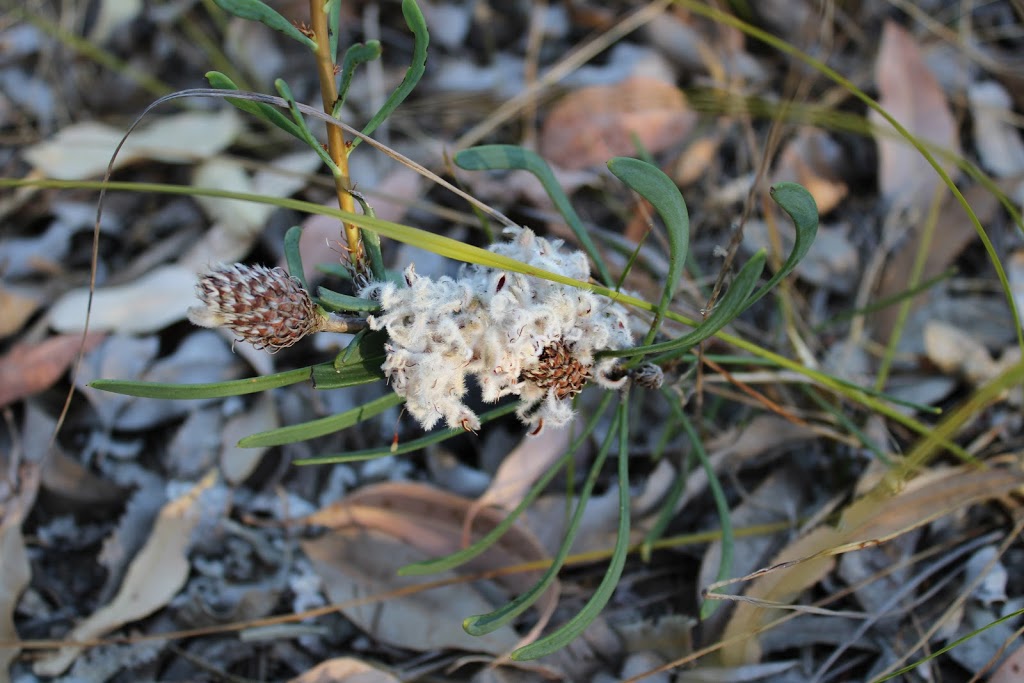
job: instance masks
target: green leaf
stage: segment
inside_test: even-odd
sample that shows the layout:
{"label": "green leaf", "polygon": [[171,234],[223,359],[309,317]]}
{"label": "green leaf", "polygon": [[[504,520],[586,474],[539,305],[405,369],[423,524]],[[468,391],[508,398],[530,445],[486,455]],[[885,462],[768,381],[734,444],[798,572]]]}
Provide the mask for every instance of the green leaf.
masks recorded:
{"label": "green leaf", "polygon": [[384,330],[359,334],[341,355],[343,361],[339,366],[335,363],[325,363],[314,368],[312,378],[314,387],[319,390],[334,389],[379,381],[385,376],[381,368],[387,357],[384,346],[387,336]]}
{"label": "green leaf", "polygon": [[314,51],[318,48],[316,42],[305,35],[289,21],[270,7],[259,0],[213,0],[217,5],[226,12],[235,16],[260,22],[270,28],[306,45],[310,50]]}
{"label": "green leaf", "polygon": [[[267,104],[234,98],[225,98],[228,102],[240,110],[253,115],[283,130],[296,138],[302,139],[301,130],[277,108]],[[213,88],[224,90],[238,90],[237,85],[226,75],[217,71],[209,71],[204,75]]]}
{"label": "green leaf", "polygon": [[483,145],[464,150],[455,155],[454,160],[457,165],[465,170],[527,170],[539,180],[550,198],[596,266],[602,282],[608,287],[614,287],[614,281],[593,241],[548,164],[534,152],[518,146],[506,145]]}
{"label": "green leaf", "polygon": [[[414,37],[414,45],[412,62],[399,86],[387,99],[380,109],[370,120],[361,132],[365,135],[371,135],[380,125],[407,97],[415,87],[424,74],[429,40],[429,34],[423,14],[414,0],[403,0],[402,5],[403,16]],[[353,149],[360,144],[361,139],[357,138],[351,142]]]}
{"label": "green leaf", "polygon": [[572,443],[565,452],[534,484],[515,508],[497,525],[489,532],[468,547],[444,557],[419,562],[404,566],[397,572],[401,576],[416,576],[440,572],[455,568],[475,558],[485,551],[507,532],[521,514],[546,488],[550,482],[571,460],[579,448],[590,436],[597,426],[613,397],[612,392],[606,392],[600,403],[582,432]]}
{"label": "green leaf", "polygon": [[324,4],[324,13],[326,14],[329,34],[329,54],[332,61],[337,62],[339,33],[340,33],[340,17],[342,0],[327,0]]}
{"label": "green leaf", "polygon": [[318,287],[317,292],[318,303],[326,309],[333,312],[339,312],[343,311],[350,312],[354,311],[361,312],[371,312],[379,310],[380,306],[378,302],[332,291],[323,287]]}
{"label": "green leaf", "polygon": [[306,143],[328,167],[335,178],[341,177],[342,173],[328,152],[315,137],[309,129],[293,95],[287,83],[283,79],[277,78],[274,83],[275,87],[282,98],[288,102],[290,112],[298,130],[297,137]]}
{"label": "green leaf", "polygon": [[552,584],[565,561],[577,536],[588,502],[599,477],[615,436],[616,430],[621,428],[617,420],[606,436],[592,464],[586,480],[581,488],[576,506],[557,553],[540,579],[527,590],[521,593],[514,599],[490,613],[468,617],[463,622],[463,629],[472,636],[480,636],[491,632],[506,624],[530,607]]}
{"label": "green leaf", "polygon": [[270,447],[307,440],[337,432],[374,417],[394,406],[400,405],[405,399],[394,393],[388,393],[387,395],[348,411],[303,423],[275,429],[247,436],[239,441],[238,446],[243,448]]}
{"label": "green leaf", "polygon": [[381,55],[381,46],[379,41],[371,40],[366,43],[357,43],[350,46],[347,50],[342,64],[341,77],[337,98],[332,108],[332,116],[336,118],[340,115],[341,110],[344,105],[356,68],[362,64],[378,59]]}
{"label": "green leaf", "polygon": [[780,281],[791,272],[807,253],[813,242],[817,232],[819,221],[817,206],[813,198],[806,189],[796,183],[782,182],[771,186],[770,193],[772,198],[792,219],[796,228],[795,242],[792,251],[780,270],[746,302],[748,307],[768,293]]}
{"label": "green leaf", "polygon": [[581,634],[594,621],[613,595],[623,571],[629,548],[630,516],[630,496],[628,467],[629,453],[628,400],[624,395],[619,407],[619,441],[618,464],[619,522],[615,546],[607,571],[593,595],[581,611],[553,633],[511,653],[511,659],[519,661],[536,659],[561,649]]}
{"label": "green leaf", "polygon": [[284,238],[284,250],[289,274],[297,279],[301,282],[303,288],[308,291],[308,285],[304,273],[304,269],[299,246],[302,232],[302,228],[296,225],[289,228],[286,232]]}
{"label": "green leaf", "polygon": [[89,383],[90,387],[103,391],[137,397],[176,400],[218,398],[256,393],[309,380],[316,367],[331,367],[330,363],[319,364],[259,377],[212,383],[172,384],[153,382],[101,379]]}
{"label": "green leaf", "polygon": [[736,276],[726,293],[715,308],[703,323],[690,332],[676,339],[656,344],[619,350],[598,352],[598,356],[630,357],[655,353],[661,354],[650,360],[656,364],[668,358],[673,358],[686,352],[690,348],[714,335],[743,312],[749,304],[749,298],[763,270],[765,263],[765,251],[761,250],[752,256]]}
{"label": "green leaf", "polygon": [[626,157],[617,157],[608,162],[609,170],[624,183],[652,204],[665,223],[670,245],[670,259],[669,268],[654,322],[645,338],[644,344],[652,343],[675,293],[684,269],[689,243],[689,219],[686,204],[676,184],[658,168],[646,162]]}
{"label": "green leaf", "polygon": [[[354,462],[369,460],[390,455],[397,455],[417,451],[431,445],[437,444],[466,432],[461,428],[438,429],[418,438],[405,441],[395,446],[358,450],[340,454],[293,460],[292,465],[318,465]],[[478,415],[482,425],[514,412],[518,407],[518,403],[512,402],[506,405],[491,410]]]}

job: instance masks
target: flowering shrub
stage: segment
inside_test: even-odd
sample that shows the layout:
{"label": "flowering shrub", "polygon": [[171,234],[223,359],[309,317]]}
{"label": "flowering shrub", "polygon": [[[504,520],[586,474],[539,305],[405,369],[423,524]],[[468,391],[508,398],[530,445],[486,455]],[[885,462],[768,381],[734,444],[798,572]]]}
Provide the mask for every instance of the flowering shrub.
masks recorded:
{"label": "flowering shrub", "polygon": [[[562,426],[572,418],[571,400],[590,378],[609,389],[621,386],[626,376],[613,377],[614,358],[595,361],[594,351],[629,347],[632,341],[625,308],[590,291],[520,274],[476,266],[464,267],[458,278],[442,277],[436,280],[417,275],[412,264],[405,270],[405,288],[392,283],[376,283],[364,288],[360,295],[379,300],[383,313],[367,317],[372,330],[386,329],[389,337],[383,369],[394,391],[405,398],[408,411],[428,430],[443,418],[448,426],[476,430],[481,426],[477,415],[464,404],[467,376],[475,377],[484,401],[495,402],[507,395],[519,396],[518,417],[538,434],[544,425]],[[513,241],[492,245],[491,251],[570,278],[587,281],[591,272],[584,252],[564,250],[562,241],[540,238],[527,228],[508,228]]]}

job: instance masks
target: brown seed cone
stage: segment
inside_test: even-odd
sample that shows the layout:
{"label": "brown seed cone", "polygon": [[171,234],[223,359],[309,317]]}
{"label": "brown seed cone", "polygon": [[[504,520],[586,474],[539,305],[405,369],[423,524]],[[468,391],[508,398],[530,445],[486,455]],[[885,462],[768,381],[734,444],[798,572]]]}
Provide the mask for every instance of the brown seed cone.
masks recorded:
{"label": "brown seed cone", "polygon": [[573,356],[569,348],[562,341],[547,344],[540,354],[537,365],[521,372],[521,379],[532,382],[544,389],[554,389],[556,397],[560,399],[571,398],[580,393],[590,377],[590,367],[582,364]]}
{"label": "brown seed cone", "polygon": [[210,273],[200,276],[196,286],[197,295],[204,305],[189,308],[189,318],[193,323],[205,327],[227,326],[242,340],[251,343],[255,348],[276,350],[291,346],[309,333],[321,328],[328,319],[317,308],[299,281],[280,268],[272,268],[235,263],[217,265]]}

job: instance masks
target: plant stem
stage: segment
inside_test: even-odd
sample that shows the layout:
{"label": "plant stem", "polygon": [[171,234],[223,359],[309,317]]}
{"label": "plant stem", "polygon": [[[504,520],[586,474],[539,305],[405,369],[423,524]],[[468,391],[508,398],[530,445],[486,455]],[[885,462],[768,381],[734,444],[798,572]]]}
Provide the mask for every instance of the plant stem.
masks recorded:
{"label": "plant stem", "polygon": [[[316,58],[324,112],[330,115],[338,95],[335,80],[335,56],[330,53],[330,38],[323,0],[310,0],[311,27],[317,45]],[[339,208],[344,211],[355,212],[354,200],[349,191],[351,186],[348,169],[348,144],[345,140],[341,129],[336,126],[327,126],[328,152],[340,171],[335,179]],[[365,274],[366,268],[363,248],[358,227],[345,221],[343,225],[353,274]]]}

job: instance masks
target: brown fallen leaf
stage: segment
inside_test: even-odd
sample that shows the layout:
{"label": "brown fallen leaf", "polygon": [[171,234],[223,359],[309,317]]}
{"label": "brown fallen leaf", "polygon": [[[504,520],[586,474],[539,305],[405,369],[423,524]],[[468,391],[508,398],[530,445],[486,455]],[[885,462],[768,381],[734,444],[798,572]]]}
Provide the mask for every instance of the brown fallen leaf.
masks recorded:
{"label": "brown fallen leaf", "polygon": [[787,143],[779,157],[779,161],[772,174],[772,183],[787,181],[800,183],[811,193],[817,205],[819,214],[823,216],[831,212],[848,193],[848,186],[839,179],[840,164],[845,163],[843,150],[824,130],[804,126],[797,135]]}
{"label": "brown fallen leaf", "polygon": [[0,339],[10,336],[19,331],[25,323],[38,308],[40,304],[39,299],[24,293],[0,285],[0,309],[3,313],[0,317]]}
{"label": "brown fallen leaf", "polygon": [[[926,64],[919,46],[908,32],[893,21],[886,21],[875,65],[875,79],[880,93],[879,102],[907,131],[922,140],[959,156],[960,146],[957,124],[941,86]],[[899,135],[873,110],[869,119],[878,129],[876,136],[879,152],[879,187],[884,199],[893,206],[926,208],[941,180],[921,154]],[[954,161],[940,159],[940,164],[952,175],[956,168]]]}
{"label": "brown fallen leaf", "polygon": [[[0,641],[14,642],[20,639],[13,617],[22,593],[31,579],[31,568],[20,525],[31,510],[35,500],[39,482],[39,472],[36,465],[26,464],[20,469],[17,489],[10,498],[0,500]],[[17,648],[0,648],[0,682],[7,683],[9,679],[8,667],[21,651]],[[0,457],[0,464],[6,472],[6,457]]]}
{"label": "brown fallen leaf", "polygon": [[942,470],[931,470],[911,481],[900,492],[888,496],[876,489],[855,501],[845,509],[839,522],[833,527],[819,527],[796,540],[774,557],[769,571],[759,574],[749,586],[744,599],[758,602],[738,602],[721,639],[727,643],[720,653],[722,664],[732,666],[758,662],[762,656],[757,630],[779,615],[779,609],[768,605],[789,605],[796,597],[819,581],[832,570],[837,555],[889,540],[957,510],[1007,494],[1024,485],[1024,472],[1008,468],[978,469],[959,467]]}
{"label": "brown fallen leaf", "polygon": [[[305,518],[306,523],[329,527],[329,533],[301,544],[320,575],[333,602],[339,603],[458,575],[453,571],[422,577],[399,577],[396,570],[407,564],[447,554],[459,549],[463,525],[473,501],[422,484],[390,482],[367,487]],[[460,624],[465,617],[490,611],[497,606],[471,583],[462,583],[364,605],[354,605],[343,610],[346,616],[375,637],[398,646],[425,651],[444,647],[501,655],[536,637],[548,622],[558,599],[557,582],[543,595],[538,605],[539,621],[523,639],[509,625],[478,639],[465,633]],[[515,525],[487,551],[456,571],[473,573],[546,558],[546,553],[538,541],[522,527]],[[504,587],[507,596],[523,592],[539,578],[538,571],[511,574],[494,579],[493,587]],[[474,540],[503,519],[503,514],[487,508],[473,517]]]}
{"label": "brown fallen leaf", "polygon": [[580,169],[605,163],[614,156],[636,154],[637,148],[634,136],[649,153],[657,153],[683,140],[696,122],[696,113],[689,110],[683,92],[674,85],[651,77],[635,76],[614,85],[585,87],[567,94],[552,107],[543,126],[540,142],[540,153],[553,164],[566,169]]}
{"label": "brown fallen leaf", "polygon": [[[0,360],[0,407],[13,402],[48,389],[58,380],[75,358],[82,344],[82,336],[76,334],[52,336],[39,343],[21,342],[9,350]],[[90,333],[85,340],[85,350],[88,351],[103,339],[104,335],[100,333]]]}
{"label": "brown fallen leaf", "polygon": [[1016,648],[1003,662],[990,678],[988,683],[1019,683],[1019,681],[1024,680],[1024,644],[1020,644]]}
{"label": "brown fallen leaf", "polygon": [[324,661],[291,680],[290,683],[400,683],[400,679],[393,675],[355,658],[349,657],[340,657]]}
{"label": "brown fallen leaf", "polygon": [[[191,533],[200,520],[200,507],[197,503],[201,494],[216,482],[216,471],[211,471],[185,495],[164,505],[158,516],[149,539],[133,560],[115,598],[80,623],[66,636],[66,640],[89,640],[103,635],[125,624],[148,616],[168,603],[184,585],[190,570],[187,552],[191,542]],[[82,651],[81,647],[63,647],[57,652],[37,661],[32,669],[38,676],[57,676],[64,672]]]}

